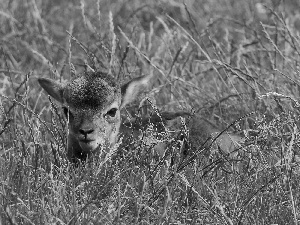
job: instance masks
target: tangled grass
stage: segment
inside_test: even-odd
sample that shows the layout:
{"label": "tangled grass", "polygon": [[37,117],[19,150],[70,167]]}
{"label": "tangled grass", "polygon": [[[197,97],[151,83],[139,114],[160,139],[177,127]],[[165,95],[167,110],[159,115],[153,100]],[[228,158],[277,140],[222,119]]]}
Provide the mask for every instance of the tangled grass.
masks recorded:
{"label": "tangled grass", "polygon": [[[136,0],[90,1],[29,0],[25,1],[7,0],[0,2],[1,42],[0,73],[0,224],[298,224],[299,174],[299,102],[299,70],[300,50],[299,39],[300,19],[297,0],[276,1],[191,1],[165,0],[146,2]],[[122,82],[142,74],[152,74],[156,77],[150,90],[145,93],[139,104],[130,106],[124,114],[124,120],[129,117],[138,117],[137,112],[148,115],[160,111],[175,111],[182,110],[200,114],[220,129],[236,133],[245,137],[245,143],[232,157],[222,154],[217,147],[201,148],[192,157],[184,158],[180,152],[182,142],[180,137],[174,137],[168,144],[162,156],[143,140],[126,140],[128,144],[102,160],[96,158],[76,167],[66,160],[66,124],[57,105],[42,92],[36,81],[36,77],[44,76],[67,81],[74,74],[96,69],[111,72]],[[147,135],[154,138],[158,135],[149,125]]]}

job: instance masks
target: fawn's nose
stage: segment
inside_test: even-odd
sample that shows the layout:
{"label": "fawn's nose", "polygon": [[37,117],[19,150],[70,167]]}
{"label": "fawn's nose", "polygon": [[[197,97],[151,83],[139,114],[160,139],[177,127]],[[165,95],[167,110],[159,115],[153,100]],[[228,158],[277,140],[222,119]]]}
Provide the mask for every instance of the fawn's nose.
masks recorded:
{"label": "fawn's nose", "polygon": [[87,136],[87,135],[92,133],[95,131],[92,129],[79,129],[79,133],[85,136]]}

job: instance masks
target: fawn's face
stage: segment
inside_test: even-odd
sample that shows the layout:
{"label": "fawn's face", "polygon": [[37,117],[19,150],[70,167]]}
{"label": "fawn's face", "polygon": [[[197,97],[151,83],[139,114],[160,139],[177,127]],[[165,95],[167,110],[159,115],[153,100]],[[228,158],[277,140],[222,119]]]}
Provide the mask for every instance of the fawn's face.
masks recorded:
{"label": "fawn's face", "polygon": [[69,134],[75,138],[84,152],[90,152],[96,149],[100,145],[108,145],[114,143],[119,132],[120,122],[121,91],[119,86],[115,82],[114,78],[107,74],[101,73],[89,73],[76,77],[70,82],[65,85],[63,85],[51,80],[45,80],[46,84],[39,80],[40,84],[48,93],[62,104],[64,114],[68,122]]}
{"label": "fawn's face", "polygon": [[66,106],[63,107],[64,113],[68,121],[69,134],[76,138],[83,151],[89,152],[94,150],[100,145],[107,145],[115,143],[117,135],[119,131],[120,123],[120,118],[119,105],[114,102],[110,104],[102,110],[95,111],[88,109],[81,109],[70,107],[71,106],[66,107]]}
{"label": "fawn's face", "polygon": [[121,90],[113,78],[107,74],[93,73],[78,77],[74,79],[63,88],[63,98],[64,96],[63,109],[64,113],[68,121],[69,127],[69,133],[76,138],[83,151],[89,152],[94,150],[100,145],[108,145],[114,143],[118,134],[121,121],[120,120]]}
{"label": "fawn's face", "polygon": [[111,75],[99,72],[80,74],[65,85],[53,80],[45,78],[38,78],[39,83],[49,95],[61,103],[64,114],[68,122],[69,132],[68,142],[75,142],[68,144],[68,152],[76,151],[74,146],[81,145],[79,151],[88,153],[95,150],[98,146],[102,145],[108,146],[115,143],[117,138],[121,122],[120,113],[120,108],[134,100],[138,93],[147,86],[151,76],[144,76],[132,79],[131,81],[121,87],[119,85]]}

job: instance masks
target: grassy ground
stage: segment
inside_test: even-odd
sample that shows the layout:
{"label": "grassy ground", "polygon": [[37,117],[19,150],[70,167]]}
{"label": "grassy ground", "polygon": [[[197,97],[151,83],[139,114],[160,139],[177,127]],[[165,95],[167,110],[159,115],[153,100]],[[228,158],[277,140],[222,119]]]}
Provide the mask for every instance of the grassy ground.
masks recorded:
{"label": "grassy ground", "polygon": [[[184,3],[175,0],[145,1],[134,0],[92,1],[29,0],[25,1],[5,0],[0,2],[0,177],[0,224],[298,224],[299,218],[299,121],[299,73],[300,51],[299,37],[300,25],[299,3],[295,0],[276,1],[188,0]],[[67,161],[65,149],[66,141],[66,125],[58,106],[42,92],[36,81],[36,77],[49,77],[56,79],[67,80],[75,74],[96,68],[100,70],[112,72],[123,83],[133,77],[151,73],[156,77],[150,89],[143,96],[152,104],[147,110],[171,111],[184,110],[200,114],[217,126],[245,137],[245,145],[232,157],[226,157],[216,148],[201,148],[195,157],[185,159],[180,155],[176,138],[168,146],[164,158],[141,140],[129,140],[127,145],[105,160],[93,160],[76,168]],[[127,109],[133,116],[136,111],[140,101]],[[124,118],[128,117],[128,112],[124,111]]]}

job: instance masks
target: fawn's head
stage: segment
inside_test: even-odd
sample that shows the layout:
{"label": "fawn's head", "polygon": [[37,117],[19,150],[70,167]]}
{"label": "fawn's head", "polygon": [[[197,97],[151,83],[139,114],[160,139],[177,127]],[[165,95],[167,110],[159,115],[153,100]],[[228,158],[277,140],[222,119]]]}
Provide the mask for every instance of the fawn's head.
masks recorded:
{"label": "fawn's head", "polygon": [[39,78],[38,82],[48,94],[59,102],[62,106],[64,114],[68,121],[69,133],[69,142],[77,142],[75,143],[69,143],[69,148],[77,148],[73,146],[80,146],[82,152],[88,153],[93,151],[100,145],[106,145],[115,144],[121,123],[120,109],[134,100],[139,92],[147,86],[150,77],[146,76],[135,78],[121,87],[112,76],[106,73],[98,72],[92,73],[85,73],[75,77],[69,82],[65,84],[46,78]]}

